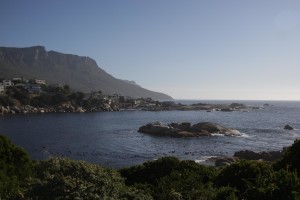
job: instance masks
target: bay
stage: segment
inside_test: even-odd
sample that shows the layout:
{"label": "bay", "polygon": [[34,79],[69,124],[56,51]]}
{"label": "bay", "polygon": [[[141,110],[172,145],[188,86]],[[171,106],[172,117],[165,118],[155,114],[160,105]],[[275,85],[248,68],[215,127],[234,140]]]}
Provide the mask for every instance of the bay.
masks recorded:
{"label": "bay", "polygon": [[[0,134],[6,135],[16,144],[24,148],[35,159],[46,159],[53,156],[59,156],[101,164],[105,166],[117,168],[139,164],[143,162],[165,156],[175,156],[181,159],[203,160],[211,156],[232,156],[235,151],[249,149],[247,150],[261,151],[280,150],[284,147],[292,144],[295,139],[300,138],[300,102],[292,101],[212,101],[197,100],[192,101],[182,100],[178,101],[186,104],[199,103],[229,103],[234,102],[261,107],[261,109],[254,109],[247,112],[238,111],[232,112],[180,111],[162,111],[158,112],[138,111],[105,112],[89,113],[68,113],[34,114],[6,115],[0,116]],[[210,137],[186,138],[156,137],[137,132],[139,127],[148,123],[158,121],[168,124],[172,122],[189,122],[193,123],[204,122],[213,122],[231,128],[239,130],[243,135],[239,137],[214,136]],[[282,129],[287,123],[296,129],[289,131]],[[262,106],[266,103],[271,106]]]}

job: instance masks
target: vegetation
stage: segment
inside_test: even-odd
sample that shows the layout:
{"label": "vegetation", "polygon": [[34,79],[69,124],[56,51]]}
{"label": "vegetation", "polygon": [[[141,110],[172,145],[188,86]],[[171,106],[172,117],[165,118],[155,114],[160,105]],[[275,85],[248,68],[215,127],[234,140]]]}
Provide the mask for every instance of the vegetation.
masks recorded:
{"label": "vegetation", "polygon": [[173,157],[167,157],[161,158],[155,161],[150,161],[139,165],[118,170],[110,169],[97,165],[81,161],[75,161],[63,158],[54,158],[44,161],[33,161],[24,150],[14,145],[5,136],[0,136],[0,199],[121,199],[156,199],[160,200],[207,199],[221,200],[226,199],[300,199],[300,195],[299,166],[298,160],[300,151],[299,145],[300,143],[297,139],[292,146],[288,148],[282,159],[272,164],[259,161],[238,161],[230,165],[223,168],[217,168],[200,165],[192,161],[181,161]]}
{"label": "vegetation", "polygon": [[24,180],[28,177],[32,175],[32,162],[28,154],[23,149],[12,144],[10,140],[4,136],[0,135],[0,199],[12,199],[16,198],[24,192],[26,187],[25,186],[26,181]]}
{"label": "vegetation", "polygon": [[81,161],[75,161],[59,158],[53,158],[53,159],[38,162],[35,167],[37,175],[29,180],[27,198],[35,199],[37,197],[41,199],[95,199],[151,199],[151,197],[145,195],[139,190],[125,186],[123,179],[117,171]]}
{"label": "vegetation", "polygon": [[61,87],[42,85],[43,93],[37,94],[30,94],[27,89],[22,86],[12,86],[7,88],[4,95],[0,95],[0,106],[6,106],[27,105],[38,106],[43,107],[60,105],[67,102],[71,102],[73,105],[77,106],[81,104],[84,97],[84,93],[72,91],[68,85]]}
{"label": "vegetation", "polygon": [[287,167],[292,170],[296,170],[299,175],[300,175],[300,140],[296,140],[292,146],[287,148],[285,152],[285,154],[282,160],[278,161],[275,165],[275,168],[280,169]]}

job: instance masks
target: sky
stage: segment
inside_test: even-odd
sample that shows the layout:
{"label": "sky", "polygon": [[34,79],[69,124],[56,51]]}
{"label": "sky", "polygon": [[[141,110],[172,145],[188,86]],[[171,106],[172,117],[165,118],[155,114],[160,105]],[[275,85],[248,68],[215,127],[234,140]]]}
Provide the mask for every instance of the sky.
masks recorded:
{"label": "sky", "polygon": [[53,50],[64,53],[88,56],[96,60],[98,66],[116,78],[128,80],[133,80],[144,88],[169,94],[176,99],[264,100],[300,100],[300,0],[189,0],[185,1],[171,0],[57,0],[46,1],[30,0],[1,0],[0,7],[0,46],[11,47],[26,47],[38,45],[45,46],[46,50]]}

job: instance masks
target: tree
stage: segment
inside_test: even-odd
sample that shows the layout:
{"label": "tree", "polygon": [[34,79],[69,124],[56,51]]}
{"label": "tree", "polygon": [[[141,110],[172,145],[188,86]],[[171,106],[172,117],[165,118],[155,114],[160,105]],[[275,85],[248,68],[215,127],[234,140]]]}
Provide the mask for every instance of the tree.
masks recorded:
{"label": "tree", "polygon": [[63,93],[66,94],[70,94],[71,93],[71,89],[69,85],[67,85],[67,84],[63,86],[63,91],[64,89]]}

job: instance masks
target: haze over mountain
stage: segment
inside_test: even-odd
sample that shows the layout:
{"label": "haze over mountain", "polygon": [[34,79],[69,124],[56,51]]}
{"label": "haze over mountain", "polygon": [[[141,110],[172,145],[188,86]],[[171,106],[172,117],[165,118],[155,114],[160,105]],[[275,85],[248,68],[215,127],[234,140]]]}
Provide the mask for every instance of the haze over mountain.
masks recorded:
{"label": "haze over mountain", "polygon": [[138,98],[141,97],[150,97],[157,100],[168,100],[173,98],[165,94],[148,90],[141,87],[133,81],[129,81],[117,79],[100,68],[94,60],[88,57],[66,54],[53,51],[46,51],[44,46],[34,46],[34,47],[20,48],[0,47],[0,77],[4,78],[23,77],[29,79],[44,79],[47,83],[58,84],[67,84],[72,88],[79,91],[86,92],[97,91],[101,90],[104,94],[119,94]]}

